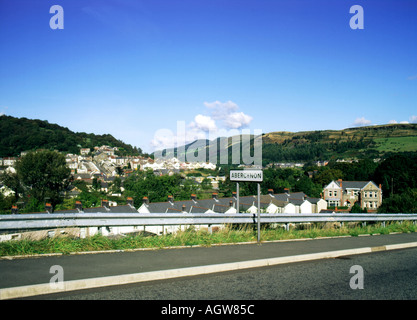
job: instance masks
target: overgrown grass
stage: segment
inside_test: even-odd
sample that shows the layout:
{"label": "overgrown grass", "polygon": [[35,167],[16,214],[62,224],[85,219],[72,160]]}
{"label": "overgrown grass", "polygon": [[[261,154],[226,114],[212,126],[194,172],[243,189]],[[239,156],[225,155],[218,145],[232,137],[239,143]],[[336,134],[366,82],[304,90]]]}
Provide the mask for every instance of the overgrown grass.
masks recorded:
{"label": "overgrown grass", "polygon": [[374,139],[377,144],[376,149],[381,152],[410,152],[417,151],[417,136],[406,136],[404,137],[396,137],[378,138]]}
{"label": "overgrown grass", "polygon": [[[0,256],[32,255],[36,254],[57,253],[69,254],[77,252],[115,250],[132,250],[140,248],[161,248],[181,246],[209,246],[217,244],[222,244],[246,242],[257,242],[257,230],[250,226],[236,228],[230,226],[210,234],[202,229],[198,231],[191,227],[185,231],[180,231],[174,234],[159,236],[129,235],[117,238],[110,238],[98,234],[90,237],[82,238],[57,237],[34,241],[26,240],[15,240],[0,242]],[[324,224],[314,224],[293,228],[287,231],[281,227],[273,228],[262,228],[261,233],[261,241],[265,241],[342,236],[357,236],[363,234],[386,234],[394,232],[417,232],[417,226],[411,222],[385,224],[385,228],[379,223],[364,225],[359,224],[355,226],[330,227]]]}

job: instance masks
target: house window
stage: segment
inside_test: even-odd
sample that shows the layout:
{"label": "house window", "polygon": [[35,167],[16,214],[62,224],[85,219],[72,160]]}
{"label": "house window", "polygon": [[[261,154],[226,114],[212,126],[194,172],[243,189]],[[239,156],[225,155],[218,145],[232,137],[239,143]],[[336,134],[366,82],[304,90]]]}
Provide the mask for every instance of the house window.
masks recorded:
{"label": "house window", "polygon": [[329,205],[330,207],[334,207],[339,206],[339,201],[330,200],[329,203]]}
{"label": "house window", "polygon": [[337,191],[334,191],[334,197],[338,196],[337,195]]}
{"label": "house window", "polygon": [[332,198],[332,191],[329,191],[328,193],[330,198],[331,196]]}

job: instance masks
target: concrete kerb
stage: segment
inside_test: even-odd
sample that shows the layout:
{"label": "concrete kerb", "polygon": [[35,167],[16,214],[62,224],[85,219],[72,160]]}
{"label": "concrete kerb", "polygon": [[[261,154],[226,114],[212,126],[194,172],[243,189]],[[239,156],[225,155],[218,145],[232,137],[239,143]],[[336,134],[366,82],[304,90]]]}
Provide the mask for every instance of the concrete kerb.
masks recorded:
{"label": "concrete kerb", "polygon": [[48,294],[110,286],[122,285],[135,283],[201,275],[230,271],[271,266],[282,264],[291,263],[353,255],[389,250],[403,249],[417,247],[417,241],[408,243],[371,247],[331,251],[318,253],[297,255],[284,257],[271,258],[254,260],[220,264],[155,271],[114,276],[100,277],[80,280],[64,281],[62,286],[58,288],[50,284],[42,284],[0,289],[0,300],[22,298],[31,296]]}
{"label": "concrete kerb", "polygon": [[[0,256],[0,260],[9,260],[27,258],[36,258],[53,256],[70,255],[98,254],[105,253],[131,252],[140,251],[147,251],[167,249],[195,248],[202,247],[207,247],[207,245],[186,245],[184,246],[155,247],[149,248],[123,249],[110,250],[94,251],[85,251],[65,253],[54,253],[36,254],[24,255],[4,256]],[[261,244],[268,243],[290,242],[299,241],[305,241],[323,239],[348,238],[354,237],[350,235],[344,235],[342,236],[316,237],[314,238],[297,238],[293,239],[273,240],[261,241]],[[208,245],[213,247],[216,246],[241,245],[252,244],[258,244],[258,241],[250,241],[246,242],[226,243],[215,243]],[[365,234],[363,235],[357,235],[360,236],[377,236],[381,234]],[[397,234],[395,233],[389,233],[392,234]]]}

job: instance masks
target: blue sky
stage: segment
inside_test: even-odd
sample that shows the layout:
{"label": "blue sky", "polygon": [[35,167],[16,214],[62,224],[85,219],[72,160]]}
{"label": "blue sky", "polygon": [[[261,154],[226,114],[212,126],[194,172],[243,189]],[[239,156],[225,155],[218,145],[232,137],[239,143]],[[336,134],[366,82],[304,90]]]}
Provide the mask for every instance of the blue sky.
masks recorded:
{"label": "blue sky", "polygon": [[[178,120],[184,123],[190,138],[209,132],[229,132],[233,130],[292,131],[342,129],[359,125],[385,124],[391,122],[417,122],[417,1],[351,0],[233,0],[146,0],[0,0],[0,114],[46,120],[79,132],[106,133],[149,152],[169,141],[157,137],[161,130],[172,132],[171,139],[177,135]],[[348,12],[353,5],[361,5],[364,11],[364,29],[350,29],[349,20],[355,15]],[[51,5],[60,5],[64,11],[64,29],[51,29],[49,23],[54,14],[49,12]]]}

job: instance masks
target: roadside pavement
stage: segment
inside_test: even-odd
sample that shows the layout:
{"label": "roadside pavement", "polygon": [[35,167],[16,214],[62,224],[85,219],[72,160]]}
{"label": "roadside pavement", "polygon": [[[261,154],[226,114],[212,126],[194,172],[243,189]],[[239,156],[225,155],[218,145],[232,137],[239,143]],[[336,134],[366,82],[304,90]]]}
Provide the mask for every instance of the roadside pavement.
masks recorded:
{"label": "roadside pavement", "polygon": [[[41,294],[92,288],[97,287],[196,275],[272,265],[283,263],[290,263],[348,255],[370,253],[377,251],[417,247],[417,233],[374,235],[369,236],[325,238],[282,241],[225,245],[219,245],[208,247],[188,247],[117,252],[108,252],[62,255],[49,255],[20,258],[1,257],[0,262],[0,299],[7,299]],[[61,278],[63,282],[55,282]]]}

